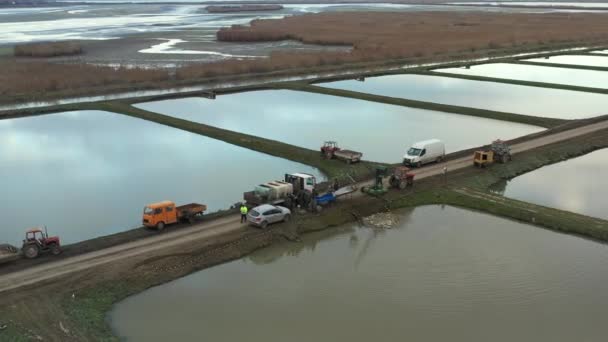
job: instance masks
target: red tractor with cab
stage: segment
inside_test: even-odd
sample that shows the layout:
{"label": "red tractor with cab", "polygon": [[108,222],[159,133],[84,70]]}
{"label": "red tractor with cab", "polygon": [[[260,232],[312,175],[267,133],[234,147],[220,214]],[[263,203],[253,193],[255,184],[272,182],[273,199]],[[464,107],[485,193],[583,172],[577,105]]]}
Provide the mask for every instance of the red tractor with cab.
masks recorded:
{"label": "red tractor with cab", "polygon": [[54,255],[58,255],[62,252],[59,237],[55,236],[49,237],[45,227],[44,233],[40,228],[32,228],[26,232],[25,239],[23,240],[22,251],[24,256],[29,259],[37,258],[42,253],[49,252]]}

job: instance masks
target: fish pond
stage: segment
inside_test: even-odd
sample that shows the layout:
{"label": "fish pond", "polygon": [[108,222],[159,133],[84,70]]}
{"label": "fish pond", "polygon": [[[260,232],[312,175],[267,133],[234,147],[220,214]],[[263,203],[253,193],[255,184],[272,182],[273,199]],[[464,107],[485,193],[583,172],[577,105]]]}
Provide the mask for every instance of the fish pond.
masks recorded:
{"label": "fish pond", "polygon": [[273,157],[212,139],[138,119],[106,112],[90,111],[79,111],[0,121],[0,186],[4,200],[0,211],[3,227],[0,231],[0,242],[18,244],[26,229],[33,226],[47,225],[50,235],[59,234],[64,243],[70,243],[118,232],[141,226],[142,209],[146,204],[164,200],[172,200],[179,204],[195,202],[208,204],[209,212],[227,208],[243,198],[241,194],[261,182],[282,178],[285,172],[307,172],[320,176],[317,170],[308,166]]}
{"label": "fish pond", "polygon": [[354,99],[287,90],[264,90],[218,96],[215,100],[196,97],[137,104],[139,108],[221,128],[279,141],[315,150],[319,149],[324,140],[335,140],[343,147],[363,152],[363,159],[384,162],[400,162],[406,149],[414,142],[437,137],[445,142],[447,153],[486,144],[496,138],[509,139],[541,131],[540,127],[462,115],[451,114],[372,102]]}
{"label": "fish pond", "polygon": [[602,149],[586,155],[544,167],[517,177],[511,180],[496,184],[492,189],[509,197],[541,205],[560,209],[608,220],[608,213],[606,203],[606,193],[608,193],[608,180],[605,176],[608,172],[608,149]]}
{"label": "fish pond", "polygon": [[605,339],[605,314],[608,297],[605,285],[608,281],[608,248],[602,244],[479,213],[451,207],[425,206],[402,212],[398,226],[387,230],[374,230],[351,225],[304,236],[302,242],[277,245],[256,252],[248,257],[208,269],[146,291],[118,303],[109,314],[108,320],[117,335],[127,341],[147,342],[174,340],[201,341],[286,341],[297,342],[320,341],[506,341],[601,341]]}
{"label": "fish pond", "polygon": [[434,70],[438,72],[443,72],[497,78],[512,79],[517,80],[571,85],[575,86],[597,88],[608,88],[608,72],[604,71],[585,70],[564,68],[502,63],[490,63],[470,67],[470,69],[462,68],[448,68]]}
{"label": "fish pond", "polygon": [[476,108],[536,116],[566,119],[578,119],[607,113],[608,95],[598,94],[497,83],[476,81],[445,77],[405,74],[364,78],[364,82],[353,80],[348,80],[317,84],[320,86],[385,96]]}
{"label": "fish pond", "polygon": [[525,60],[527,61],[562,64],[568,64],[588,66],[601,67],[608,67],[608,56],[604,57],[602,56],[580,55],[562,55],[558,56],[554,56],[546,58],[538,58]]}

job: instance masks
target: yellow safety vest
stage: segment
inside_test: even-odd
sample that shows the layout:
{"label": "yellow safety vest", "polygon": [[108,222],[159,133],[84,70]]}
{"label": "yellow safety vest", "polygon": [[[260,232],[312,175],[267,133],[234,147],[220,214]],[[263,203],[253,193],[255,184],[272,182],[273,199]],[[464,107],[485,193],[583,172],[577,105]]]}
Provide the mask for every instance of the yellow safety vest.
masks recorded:
{"label": "yellow safety vest", "polygon": [[248,208],[245,206],[241,206],[240,210],[241,214],[246,215],[248,212]]}

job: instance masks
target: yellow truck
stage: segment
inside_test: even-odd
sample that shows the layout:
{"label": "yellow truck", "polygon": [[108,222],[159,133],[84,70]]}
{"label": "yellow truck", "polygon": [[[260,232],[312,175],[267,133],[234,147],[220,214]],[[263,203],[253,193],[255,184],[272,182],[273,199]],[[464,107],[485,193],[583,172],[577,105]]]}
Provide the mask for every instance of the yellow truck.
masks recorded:
{"label": "yellow truck", "polygon": [[204,204],[192,203],[180,206],[176,206],[174,202],[170,201],[161,201],[163,202],[152,203],[144,207],[142,223],[146,227],[151,228],[155,228],[160,231],[162,230],[168,225],[180,222],[185,222],[194,223],[197,217],[201,217],[208,207]]}

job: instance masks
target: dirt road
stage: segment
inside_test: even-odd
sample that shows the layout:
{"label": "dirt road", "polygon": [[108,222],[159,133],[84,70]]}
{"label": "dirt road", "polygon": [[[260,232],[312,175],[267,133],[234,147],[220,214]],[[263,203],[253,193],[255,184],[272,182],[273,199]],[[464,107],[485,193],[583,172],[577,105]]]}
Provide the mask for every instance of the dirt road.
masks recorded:
{"label": "dirt road", "polygon": [[[189,227],[181,230],[136,241],[89,253],[65,259],[55,262],[51,262],[19,271],[0,276],[0,293],[45,281],[58,277],[68,275],[104,264],[129,258],[152,252],[157,252],[172,247],[191,244],[201,240],[211,238],[245,229],[247,228],[239,223],[239,218],[235,216],[218,219]],[[512,152],[516,154],[536,148],[605,129],[608,129],[608,121],[602,121],[530,140],[512,146]],[[446,166],[450,172],[471,166],[471,157],[467,156],[445,162],[425,167],[416,171],[416,178],[419,179],[441,174]],[[366,182],[358,185],[362,186],[370,183]]]}

